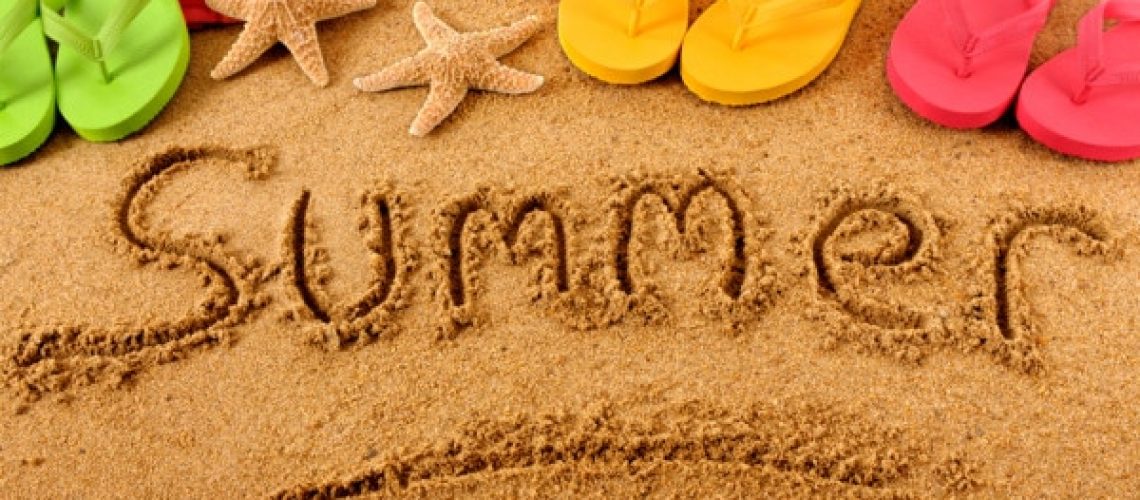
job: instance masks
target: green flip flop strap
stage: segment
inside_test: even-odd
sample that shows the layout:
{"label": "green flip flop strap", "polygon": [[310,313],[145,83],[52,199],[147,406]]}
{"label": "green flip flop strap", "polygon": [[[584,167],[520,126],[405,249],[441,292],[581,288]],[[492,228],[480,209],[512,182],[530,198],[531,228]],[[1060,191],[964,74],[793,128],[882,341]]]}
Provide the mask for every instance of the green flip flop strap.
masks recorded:
{"label": "green flip flop strap", "polygon": [[128,25],[146,6],[149,0],[117,0],[117,7],[104,22],[96,35],[91,36],[82,29],[65,19],[47,0],[43,0],[41,12],[45,34],[62,45],[66,46],[91,59],[102,63],[120,40]]}
{"label": "green flip flop strap", "polygon": [[0,53],[4,52],[8,47],[36,17],[36,0],[16,0],[14,4],[8,11],[0,15]]}

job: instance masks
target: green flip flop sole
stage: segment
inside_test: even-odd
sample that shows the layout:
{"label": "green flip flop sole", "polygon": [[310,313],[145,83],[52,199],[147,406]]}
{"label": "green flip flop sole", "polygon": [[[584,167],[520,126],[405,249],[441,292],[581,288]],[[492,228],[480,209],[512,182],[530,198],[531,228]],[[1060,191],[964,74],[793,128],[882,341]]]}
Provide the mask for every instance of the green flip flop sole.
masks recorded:
{"label": "green flip flop sole", "polygon": [[[31,154],[45,142],[54,128],[55,110],[55,97],[51,60],[39,18],[27,25],[12,41],[10,45],[0,51],[0,166],[13,163]],[[15,4],[10,0],[0,0],[0,16]]]}
{"label": "green flip flop sole", "polygon": [[[58,107],[62,116],[81,137],[90,141],[103,142],[119,140],[142,129],[158,115],[170,100],[181,83],[189,62],[189,37],[178,0],[150,0],[122,30],[112,47],[103,56],[104,68],[97,60],[62,42],[57,55],[55,79],[58,90]],[[65,0],[62,20],[85,33],[99,33],[108,19],[115,16],[118,0]]]}

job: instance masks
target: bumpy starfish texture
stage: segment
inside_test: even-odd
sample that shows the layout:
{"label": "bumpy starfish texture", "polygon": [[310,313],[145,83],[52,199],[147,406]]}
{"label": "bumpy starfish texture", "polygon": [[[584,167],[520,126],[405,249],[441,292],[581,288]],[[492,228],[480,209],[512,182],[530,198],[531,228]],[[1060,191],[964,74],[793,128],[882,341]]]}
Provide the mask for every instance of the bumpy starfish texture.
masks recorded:
{"label": "bumpy starfish texture", "polygon": [[529,16],[506,27],[477,32],[460,33],[437,17],[426,3],[417,2],[413,9],[413,20],[427,46],[415,55],[404,59],[374,74],[355,79],[353,85],[364,91],[382,91],[404,87],[430,85],[429,95],[410,127],[410,134],[423,137],[454,112],[471,88],[482,90],[513,94],[529,93],[538,89],[544,82],[543,76],[523,72],[501,64],[498,59],[516,49],[536,33],[542,26],[537,16]]}
{"label": "bumpy starfish texture", "polygon": [[243,30],[228,52],[212,71],[210,76],[216,79],[224,79],[246,68],[279,41],[288,48],[301,68],[311,81],[319,86],[327,86],[329,78],[319,44],[315,26],[318,22],[373,7],[377,0],[205,0],[208,6],[224,15],[246,21]]}

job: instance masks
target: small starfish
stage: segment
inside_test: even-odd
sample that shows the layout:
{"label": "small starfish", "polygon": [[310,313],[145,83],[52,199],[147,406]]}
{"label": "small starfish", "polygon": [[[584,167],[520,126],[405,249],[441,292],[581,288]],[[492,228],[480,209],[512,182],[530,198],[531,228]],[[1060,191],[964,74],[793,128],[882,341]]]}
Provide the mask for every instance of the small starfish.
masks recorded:
{"label": "small starfish", "polygon": [[290,50],[298,64],[312,82],[322,87],[327,85],[329,79],[318,40],[315,26],[317,22],[343,16],[347,14],[373,7],[377,0],[206,0],[207,6],[227,16],[246,21],[243,30],[228,52],[212,71],[210,76],[216,79],[224,79],[246,68],[277,42],[281,42]]}
{"label": "small starfish", "polygon": [[537,16],[529,16],[508,26],[479,32],[460,33],[438,18],[425,2],[417,2],[413,9],[413,20],[427,46],[414,56],[408,57],[374,74],[355,79],[354,85],[364,91],[383,91],[402,87],[430,85],[429,95],[410,127],[410,133],[415,136],[424,136],[436,127],[456,109],[471,88],[513,94],[531,93],[543,85],[544,77],[524,72],[502,65],[497,59],[516,49],[536,33],[542,26]]}

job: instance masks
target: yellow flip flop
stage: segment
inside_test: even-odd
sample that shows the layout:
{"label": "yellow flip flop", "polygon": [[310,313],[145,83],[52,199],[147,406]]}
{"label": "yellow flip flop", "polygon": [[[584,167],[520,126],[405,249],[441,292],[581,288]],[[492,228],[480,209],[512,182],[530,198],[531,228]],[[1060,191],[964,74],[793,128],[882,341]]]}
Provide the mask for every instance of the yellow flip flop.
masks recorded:
{"label": "yellow flip flop", "polygon": [[862,0],[721,0],[711,6],[694,23],[685,38],[681,56],[681,76],[688,88],[702,99],[726,105],[748,105],[770,101],[791,93],[805,86],[821,74],[836,57]]}
{"label": "yellow flip flop", "polygon": [[585,73],[604,81],[617,84],[638,84],[657,78],[666,72],[675,64],[688,23],[688,0],[562,0],[559,5],[558,24],[559,41],[569,60]]}

